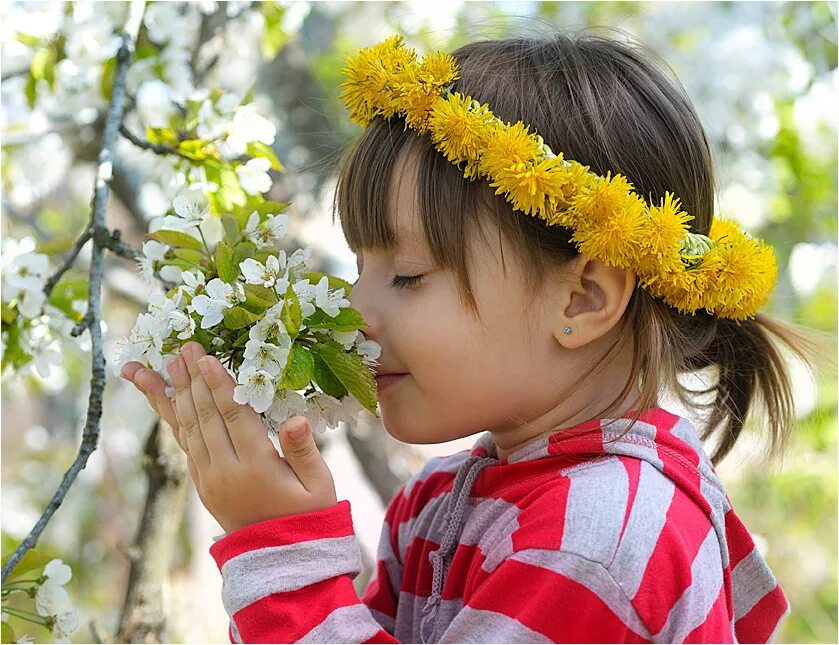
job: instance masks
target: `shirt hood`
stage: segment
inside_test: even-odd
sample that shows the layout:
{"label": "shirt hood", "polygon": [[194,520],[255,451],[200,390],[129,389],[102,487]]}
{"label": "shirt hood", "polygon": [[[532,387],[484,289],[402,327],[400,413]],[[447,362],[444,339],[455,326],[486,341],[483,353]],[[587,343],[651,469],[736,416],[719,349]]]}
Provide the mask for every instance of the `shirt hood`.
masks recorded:
{"label": "shirt hood", "polygon": [[[755,597],[755,590],[772,589],[778,583],[757,551],[750,534],[734,512],[726,492],[701,444],[697,430],[689,420],[658,407],[643,410],[634,425],[631,416],[635,411],[622,418],[603,418],[560,429],[518,449],[500,460],[497,456],[497,448],[490,432],[482,433],[469,452],[469,456],[458,468],[453,485],[446,529],[439,549],[429,554],[434,570],[431,594],[424,608],[421,629],[424,643],[432,636],[434,617],[439,607],[447,569],[458,543],[472,486],[481,470],[490,467],[511,468],[517,463],[559,457],[568,460],[592,461],[623,455],[646,461],[672,480],[694,500],[709,518],[719,541],[730,613],[736,619],[750,609],[749,599]],[[748,560],[748,567],[738,575],[731,575],[732,564]],[[782,594],[776,602],[787,603]]]}

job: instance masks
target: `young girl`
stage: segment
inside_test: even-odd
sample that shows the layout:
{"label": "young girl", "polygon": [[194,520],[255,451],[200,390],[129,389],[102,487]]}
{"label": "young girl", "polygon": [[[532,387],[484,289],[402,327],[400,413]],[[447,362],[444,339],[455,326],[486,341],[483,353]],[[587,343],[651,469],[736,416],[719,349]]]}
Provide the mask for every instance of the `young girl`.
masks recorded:
{"label": "young girl", "polygon": [[[596,35],[476,42],[420,63],[394,38],[350,60],[344,101],[365,130],[344,159],[335,198],[348,244],[358,254],[360,276],[349,298],[369,324],[363,333],[382,347],[377,379],[383,423],[389,434],[409,444],[437,443],[478,434],[473,448],[430,461],[401,488],[386,510],[373,579],[360,599],[352,586],[361,566],[348,500],[338,501],[331,475],[304,423],[300,440],[289,432],[302,418],[289,419],[279,436],[285,459],[277,457],[254,410],[232,403],[233,383],[222,367],[192,341],[169,367],[175,386],[174,409],[157,374],[130,363],[124,371],[174,429],[203,502],[228,532],[209,548],[221,571],[231,642],[766,642],[789,613],[788,601],[732,506],[713,467],[733,448],[756,396],[766,404],[773,452],[781,449],[793,422],[790,381],[770,332],[798,352],[803,340],[792,328],[753,311],[766,300],[776,273],[764,247],[745,239],[725,270],[711,240],[738,239],[736,227],[713,219],[714,179],[709,145],[684,90],[634,47]],[[659,406],[659,394],[666,388],[688,406],[711,410],[704,430]],[[717,374],[702,402],[675,377],[705,368]],[[674,221],[692,234],[677,243],[678,284],[663,241]],[[506,149],[480,134],[500,122],[511,127]],[[519,163],[518,145],[536,146],[545,165]],[[645,230],[638,218],[642,196],[659,223]],[[566,170],[583,188],[574,197],[557,178]],[[560,205],[589,215],[565,226]],[[709,459],[700,440],[717,438]],[[414,83],[397,98],[394,89],[402,81]],[[607,179],[591,184],[586,171]]]}

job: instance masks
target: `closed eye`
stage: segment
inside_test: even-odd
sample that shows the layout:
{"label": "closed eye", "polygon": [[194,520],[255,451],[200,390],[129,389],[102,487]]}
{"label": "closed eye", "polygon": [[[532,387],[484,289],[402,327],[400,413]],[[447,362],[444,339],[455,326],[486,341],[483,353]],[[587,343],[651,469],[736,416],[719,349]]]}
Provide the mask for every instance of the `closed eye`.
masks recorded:
{"label": "closed eye", "polygon": [[398,288],[402,288],[406,287],[413,286],[419,283],[424,276],[423,275],[411,276],[401,276],[397,275],[392,278],[391,283],[391,287]]}

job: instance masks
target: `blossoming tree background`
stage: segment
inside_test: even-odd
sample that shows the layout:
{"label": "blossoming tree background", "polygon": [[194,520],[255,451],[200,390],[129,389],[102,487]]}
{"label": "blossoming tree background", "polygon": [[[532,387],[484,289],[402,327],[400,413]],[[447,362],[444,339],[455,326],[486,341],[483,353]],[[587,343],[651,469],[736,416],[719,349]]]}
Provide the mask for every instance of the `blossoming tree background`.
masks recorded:
{"label": "blossoming tree background", "polygon": [[[330,214],[335,162],[358,129],[349,122],[337,97],[343,55],[399,31],[417,51],[453,48],[473,38],[600,26],[620,27],[654,49],[671,64],[695,102],[714,149],[718,172],[718,210],[774,245],[782,275],[768,311],[836,336],[836,3],[707,3],[215,2],[9,2],[2,5],[2,478],[3,640],[50,642],[227,642],[227,618],[220,600],[221,581],[207,550],[219,527],[199,503],[172,435],[133,387],[112,374],[116,345],[155,298],[187,271],[195,256],[170,254],[150,233],[176,225],[216,243],[226,232],[217,214],[259,199],[289,215],[266,226],[243,220],[243,230],[277,249],[311,248],[313,269],[354,281],[356,264]],[[797,375],[798,429],[783,463],[761,463],[759,440],[744,441],[718,468],[734,503],[785,588],[794,610],[778,641],[825,642],[836,641],[836,374]],[[318,438],[342,496],[351,500],[367,569],[354,581],[361,592],[368,580],[384,506],[402,482],[430,456],[470,446],[474,437],[438,446],[405,446],[390,438],[373,415],[362,413],[357,423],[342,423]],[[207,292],[206,315],[218,315],[224,294]],[[189,196],[194,188],[208,200],[208,212]],[[271,270],[267,262],[248,266],[254,276]]]}

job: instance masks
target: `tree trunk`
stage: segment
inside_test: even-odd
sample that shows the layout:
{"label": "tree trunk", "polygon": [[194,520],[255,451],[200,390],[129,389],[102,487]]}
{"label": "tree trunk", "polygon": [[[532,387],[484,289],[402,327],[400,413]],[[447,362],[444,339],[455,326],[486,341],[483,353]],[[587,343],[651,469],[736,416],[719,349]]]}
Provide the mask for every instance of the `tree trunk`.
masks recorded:
{"label": "tree trunk", "polygon": [[131,564],[125,598],[116,635],[111,642],[120,643],[156,643],[173,642],[169,634],[165,593],[168,593],[169,575],[177,530],[183,518],[189,479],[186,457],[175,441],[170,426],[161,419],[155,425],[146,443],[144,453],[144,466],[149,483],[146,501],[135,542],[129,553]]}

